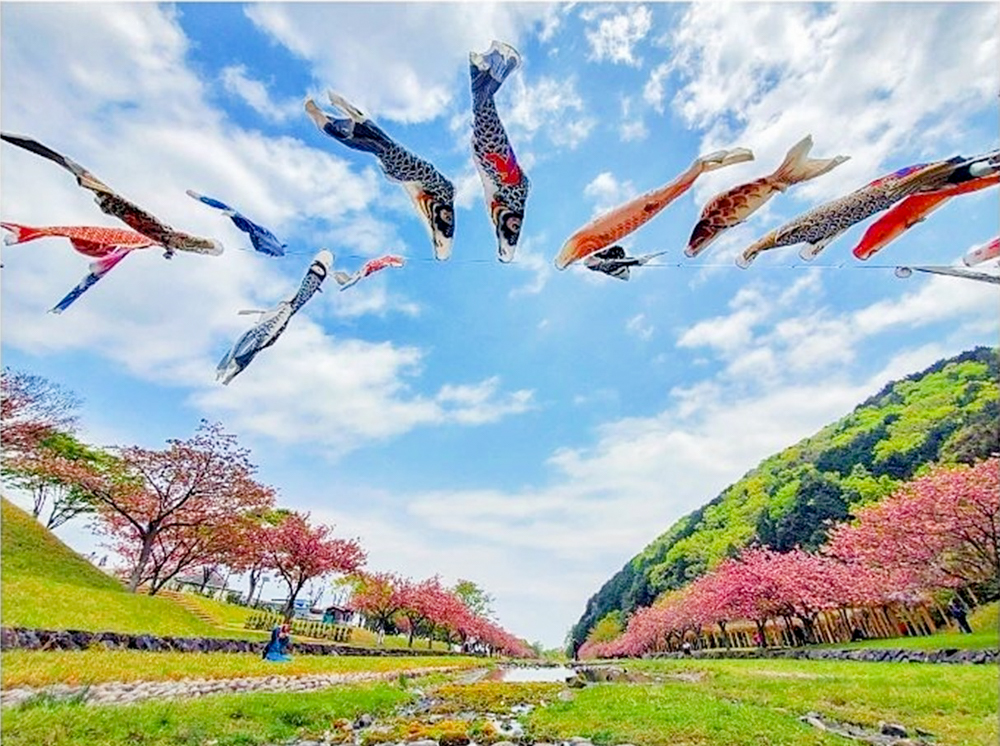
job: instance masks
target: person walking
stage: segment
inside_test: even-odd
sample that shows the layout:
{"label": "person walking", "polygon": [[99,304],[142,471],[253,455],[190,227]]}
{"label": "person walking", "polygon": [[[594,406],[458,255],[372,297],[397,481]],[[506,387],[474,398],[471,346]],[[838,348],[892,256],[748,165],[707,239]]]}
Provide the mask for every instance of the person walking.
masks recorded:
{"label": "person walking", "polygon": [[967,608],[957,594],[948,605],[948,612],[955,620],[963,633],[970,634],[973,632],[967,620]]}

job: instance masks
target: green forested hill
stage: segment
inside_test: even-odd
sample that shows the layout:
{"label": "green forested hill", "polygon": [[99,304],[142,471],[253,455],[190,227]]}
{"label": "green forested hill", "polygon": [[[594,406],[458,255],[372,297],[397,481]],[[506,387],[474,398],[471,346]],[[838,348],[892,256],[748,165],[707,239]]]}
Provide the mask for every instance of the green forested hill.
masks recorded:
{"label": "green forested hill", "polygon": [[853,506],[880,499],[933,462],[972,462],[997,451],[1000,440],[1000,396],[998,392],[998,349],[981,347],[938,362],[928,369],[889,384],[841,420],[768,459],[702,507],[679,520],[620,570],[589,600],[584,614],[572,631],[573,639],[583,641],[594,624],[614,609],[626,612],[651,604],[662,591],[679,588],[754,541],[783,551],[798,545],[811,550],[824,543],[827,522],[846,519]]}

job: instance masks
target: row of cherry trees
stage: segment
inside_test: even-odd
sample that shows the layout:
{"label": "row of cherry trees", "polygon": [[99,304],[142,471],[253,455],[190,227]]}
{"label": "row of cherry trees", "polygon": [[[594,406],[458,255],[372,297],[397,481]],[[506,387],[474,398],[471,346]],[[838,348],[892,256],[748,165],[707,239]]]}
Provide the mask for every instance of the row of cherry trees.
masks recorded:
{"label": "row of cherry trees", "polygon": [[[88,515],[125,563],[125,574],[130,591],[145,589],[153,596],[182,572],[201,569],[206,580],[213,570],[224,567],[249,577],[251,601],[265,571],[274,572],[288,589],[285,613],[290,616],[297,597],[309,583],[337,575],[349,577],[354,588],[353,608],[379,621],[382,629],[407,625],[410,633],[431,634],[512,654],[527,652],[523,643],[468,607],[457,594],[442,587],[437,578],[417,583],[394,576],[362,573],[367,557],[358,540],[335,537],[331,526],[312,523],[309,515],[276,507],[276,490],[257,481],[249,452],[218,424],[203,421],[189,440],[170,439],[162,450],[131,446],[95,449],[75,438],[77,400],[71,394],[40,377],[5,370],[0,399],[0,438],[4,481],[32,494],[36,519],[48,509],[50,529],[78,515]],[[391,611],[375,602],[380,584],[390,588]]]}
{"label": "row of cherry trees", "polygon": [[392,573],[358,573],[350,579],[352,587],[350,606],[369,618],[381,636],[395,628],[408,634],[411,647],[415,636],[425,637],[430,648],[434,639],[461,645],[465,650],[492,653],[498,652],[517,657],[530,657],[534,654],[526,643],[507,632],[482,613],[477,613],[455,590],[444,587],[437,576],[417,582]]}
{"label": "row of cherry trees", "polygon": [[664,595],[652,606],[637,610],[620,636],[610,641],[587,641],[579,651],[581,657],[635,656],[665,649],[676,649],[687,634],[701,639],[706,630],[719,631],[724,645],[731,644],[727,627],[753,622],[760,642],[766,641],[766,625],[783,619],[785,630],[801,626],[806,639],[816,639],[816,625],[822,614],[835,613],[847,622],[849,610],[879,610],[884,614],[888,607],[924,605],[939,590],[964,588],[1000,578],[1000,459],[995,457],[971,466],[939,466],[880,502],[860,508],[852,521],[832,527],[827,544],[814,554],[798,549],[783,553],[752,546],[681,589]]}

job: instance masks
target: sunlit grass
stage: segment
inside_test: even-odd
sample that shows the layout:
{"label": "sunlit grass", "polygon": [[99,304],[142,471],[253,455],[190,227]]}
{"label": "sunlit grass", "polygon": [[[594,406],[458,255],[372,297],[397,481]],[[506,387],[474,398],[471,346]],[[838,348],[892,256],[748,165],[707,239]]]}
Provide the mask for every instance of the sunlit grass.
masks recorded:
{"label": "sunlit grass", "polygon": [[808,744],[843,745],[842,738],[814,730],[797,721],[798,713],[779,710],[719,695],[702,685],[690,683],[671,683],[662,685],[611,684],[595,686],[579,691],[571,702],[557,701],[532,711],[528,719],[531,734],[536,740],[555,741],[575,736],[585,736],[600,745],[627,743],[645,746],[673,746],[683,744],[703,744],[707,746],[743,746],[747,744],[792,745]]}
{"label": "sunlit grass", "polygon": [[[774,660],[662,660],[623,662],[625,668],[664,677],[670,690],[701,692],[701,697],[739,703],[754,709],[786,713],[794,719],[812,709],[837,720],[854,722],[876,727],[879,721],[898,722],[936,735],[939,744],[984,744],[997,742],[997,700],[998,670],[996,665],[963,665]],[[772,743],[749,736],[744,742]],[[725,739],[709,743],[731,743]],[[574,715],[571,707],[566,717]]]}
{"label": "sunlit grass", "polygon": [[187,636],[219,636],[225,633],[203,622],[171,600],[129,593],[120,582],[99,570],[56,538],[28,514],[4,499],[0,519],[0,557],[3,581],[0,591],[2,625],[49,629],[71,629]]}
{"label": "sunlit grass", "polygon": [[0,656],[2,667],[0,682],[5,689],[21,685],[38,686],[54,683],[81,684],[122,681],[176,680],[190,678],[218,679],[257,676],[368,672],[404,672],[420,668],[467,668],[483,665],[478,659],[458,656],[409,656],[405,657],[293,655],[293,660],[284,664],[263,660],[258,654],[157,652],[91,649],[82,651],[4,651]]}
{"label": "sunlit grass", "polygon": [[932,635],[922,636],[913,636],[868,640],[850,643],[816,646],[826,648],[846,648],[850,649],[869,648],[895,648],[913,650],[939,650],[946,649],[975,650],[998,649],[1000,645],[1000,630],[998,630],[998,610],[1000,602],[993,602],[979,607],[968,617],[973,634],[962,634],[954,624]]}
{"label": "sunlit grass", "polygon": [[2,714],[3,746],[203,746],[256,746],[286,742],[293,738],[321,738],[324,732],[336,729],[341,719],[352,720],[362,713],[382,715],[410,697],[402,689],[386,684],[364,686],[345,686],[318,692],[265,694],[220,695],[191,700],[149,702],[132,705],[92,706],[65,704],[47,704],[17,708],[5,708]]}
{"label": "sunlit grass", "polygon": [[815,646],[819,648],[850,649],[895,649],[927,651],[948,649],[975,650],[998,649],[998,632],[994,631],[975,631],[971,634],[963,634],[953,631],[947,631],[932,635],[868,640],[850,643]]}

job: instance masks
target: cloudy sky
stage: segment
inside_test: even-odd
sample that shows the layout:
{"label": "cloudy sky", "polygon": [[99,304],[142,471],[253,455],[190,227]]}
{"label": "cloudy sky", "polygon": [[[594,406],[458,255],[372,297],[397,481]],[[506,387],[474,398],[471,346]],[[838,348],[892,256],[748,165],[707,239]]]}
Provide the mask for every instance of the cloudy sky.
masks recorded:
{"label": "cloudy sky", "polygon": [[[760,235],[810,207],[911,163],[996,148],[1000,68],[996,4],[388,4],[1,4],[0,99],[4,131],[31,135],[85,165],[110,185],[175,227],[224,242],[222,257],[179,255],[167,262],[154,249],[131,256],[60,317],[45,312],[86,273],[86,261],[59,238],[3,248],[2,363],[48,377],[81,395],[83,436],[95,443],[159,446],[169,437],[188,437],[202,417],[220,421],[252,449],[262,480],[280,489],[280,501],[363,541],[371,568],[473,580],[495,595],[500,622],[519,636],[557,646],[601,583],[679,517],[709,500],[765,457],[844,415],[889,380],[998,336],[997,288],[950,278],[894,277],[891,263],[949,264],[999,231],[996,189],[956,198],[864,266],[849,253],[865,226],[856,226],[807,267],[792,248],[766,253],[747,271],[733,265],[735,255]],[[532,186],[516,261],[502,266],[470,154],[469,51],[485,51],[494,38],[517,46],[525,62],[496,96],[498,109]],[[373,157],[347,149],[318,131],[301,108],[307,95],[325,103],[328,88],[340,93],[456,183],[457,228],[452,260],[434,262],[428,237],[402,189],[383,178]],[[625,242],[632,252],[669,251],[626,283],[575,266],[560,273],[551,262],[566,238],[599,211],[675,178],[697,155],[723,147],[750,147],[756,160],[714,172]],[[403,254],[406,268],[386,270],[342,293],[329,286],[309,303],[281,338],[226,388],[215,382],[215,365],[249,321],[238,310],[267,307],[293,293],[314,252],[325,246],[348,272],[382,252]],[[692,261],[681,254],[701,207],[714,193],[773,171],[790,145],[811,133],[816,157],[848,155],[850,160],[824,177],[788,191]],[[56,165],[5,144],[1,150],[2,219],[29,224],[117,225]],[[256,254],[229,220],[185,196],[187,188],[222,199],[277,233],[291,248],[283,259]],[[60,534],[83,552],[97,547],[82,524]]]}

